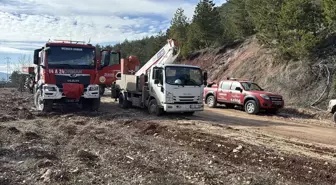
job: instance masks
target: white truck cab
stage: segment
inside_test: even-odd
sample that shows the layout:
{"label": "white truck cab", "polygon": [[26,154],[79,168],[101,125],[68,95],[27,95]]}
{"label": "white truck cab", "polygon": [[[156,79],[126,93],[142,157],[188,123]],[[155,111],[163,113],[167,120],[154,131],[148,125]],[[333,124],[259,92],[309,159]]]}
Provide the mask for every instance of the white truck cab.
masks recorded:
{"label": "white truck cab", "polygon": [[330,100],[328,105],[328,109],[327,111],[333,114],[332,119],[332,121],[336,123],[336,99],[331,99],[333,100]]}
{"label": "white truck cab", "polygon": [[151,76],[149,79],[149,85],[152,90],[153,88],[153,93],[150,93],[158,100],[158,105],[166,112],[187,112],[192,113],[196,111],[204,111],[203,99],[204,81],[204,77],[200,68],[196,66],[186,65],[170,64],[159,66],[153,67],[151,71]]}
{"label": "white truck cab", "polygon": [[178,112],[188,114],[190,115],[197,111],[204,111],[203,96],[203,91],[207,81],[207,72],[202,73],[202,70],[197,66],[178,64],[173,64],[179,53],[180,53],[175,40],[169,39],[166,45],[162,48],[141,68],[132,75],[127,72],[127,66],[131,66],[122,60],[121,75],[120,80],[116,80],[116,92],[111,93],[116,95],[112,98],[118,97],[121,107],[126,108],[132,106],[146,108],[148,108],[149,113],[159,116],[164,112]]}

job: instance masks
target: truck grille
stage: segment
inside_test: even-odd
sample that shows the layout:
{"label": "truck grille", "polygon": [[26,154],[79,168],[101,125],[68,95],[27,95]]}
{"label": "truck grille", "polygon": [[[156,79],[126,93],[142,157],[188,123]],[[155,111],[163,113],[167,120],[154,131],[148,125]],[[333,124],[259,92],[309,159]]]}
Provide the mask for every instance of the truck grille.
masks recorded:
{"label": "truck grille", "polygon": [[270,99],[273,101],[282,101],[282,98],[280,97],[271,96]]}
{"label": "truck grille", "polygon": [[179,98],[195,98],[195,96],[179,96]]}
{"label": "truck grille", "polygon": [[178,99],[179,97],[178,101],[183,102],[191,102],[195,101],[195,98],[197,97],[193,96],[179,96]]}
{"label": "truck grille", "polygon": [[173,99],[175,104],[197,104],[200,97],[198,96],[179,96],[175,97],[174,95]]}
{"label": "truck grille", "polygon": [[[59,88],[59,92],[62,92],[63,94],[63,88]],[[87,92],[87,87],[86,89],[85,87],[83,92]]]}

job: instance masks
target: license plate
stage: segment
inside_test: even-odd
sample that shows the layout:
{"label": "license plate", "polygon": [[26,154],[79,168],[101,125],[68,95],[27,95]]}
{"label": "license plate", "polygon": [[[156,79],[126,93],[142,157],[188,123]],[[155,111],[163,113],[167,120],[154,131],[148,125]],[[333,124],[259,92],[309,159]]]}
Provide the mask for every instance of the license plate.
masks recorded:
{"label": "license plate", "polygon": [[283,103],[281,102],[273,102],[274,105],[281,105]]}
{"label": "license plate", "polygon": [[71,99],[67,99],[66,102],[77,102],[79,100]]}

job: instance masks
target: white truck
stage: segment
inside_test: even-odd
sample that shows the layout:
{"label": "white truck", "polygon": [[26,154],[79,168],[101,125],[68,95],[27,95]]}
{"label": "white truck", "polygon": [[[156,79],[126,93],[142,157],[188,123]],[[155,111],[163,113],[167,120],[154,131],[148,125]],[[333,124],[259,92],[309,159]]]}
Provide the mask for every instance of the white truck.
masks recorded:
{"label": "white truck", "polygon": [[333,100],[330,100],[328,104],[328,108],[327,110],[328,112],[333,114],[332,116],[332,120],[335,124],[336,122],[336,99],[331,99]]}
{"label": "white truck", "polygon": [[204,111],[203,96],[203,90],[206,85],[207,79],[207,72],[202,73],[202,70],[197,66],[178,64],[173,64],[180,52],[176,41],[169,39],[166,45],[161,49],[141,68],[134,73],[136,74],[130,74],[129,70],[127,70],[127,66],[132,66],[124,61],[121,61],[121,75],[120,79],[116,81],[116,85],[115,92],[112,92],[112,98],[119,98],[119,103],[123,109],[131,106],[145,108],[147,108],[150,114],[159,116],[165,112],[172,112],[183,113],[191,116],[196,111]]}

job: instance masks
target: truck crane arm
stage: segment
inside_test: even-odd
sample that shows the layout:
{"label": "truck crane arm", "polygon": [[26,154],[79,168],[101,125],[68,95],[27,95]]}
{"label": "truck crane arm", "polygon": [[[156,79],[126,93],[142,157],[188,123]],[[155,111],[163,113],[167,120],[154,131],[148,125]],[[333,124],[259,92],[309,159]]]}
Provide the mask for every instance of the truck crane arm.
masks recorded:
{"label": "truck crane arm", "polygon": [[168,39],[167,42],[167,44],[162,47],[149,61],[145,63],[145,65],[138,70],[135,74],[137,76],[139,76],[143,74],[146,74],[148,70],[149,69],[154,65],[158,65],[158,66],[167,64],[171,64],[175,61],[178,56],[180,52],[177,41],[176,41],[172,39]]}

